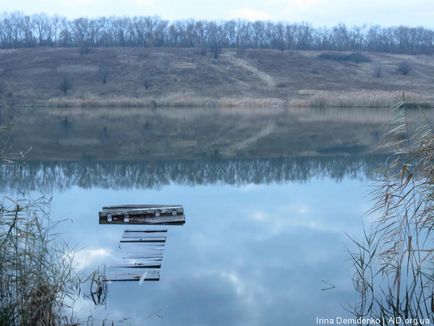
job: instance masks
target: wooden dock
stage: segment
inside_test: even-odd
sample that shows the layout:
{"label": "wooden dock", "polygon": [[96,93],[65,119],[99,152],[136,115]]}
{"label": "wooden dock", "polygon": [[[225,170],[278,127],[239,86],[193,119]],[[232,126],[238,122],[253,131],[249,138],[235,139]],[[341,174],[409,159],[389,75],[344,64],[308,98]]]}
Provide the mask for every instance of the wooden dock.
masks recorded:
{"label": "wooden dock", "polygon": [[180,205],[125,205],[123,206],[115,206],[103,207],[102,211],[99,212],[99,224],[131,224],[154,225],[181,225],[185,223],[185,219],[183,207]]}
{"label": "wooden dock", "polygon": [[[167,235],[167,229],[128,229],[123,232],[122,237],[119,242],[119,247],[124,253],[121,260],[107,267],[108,273],[99,278],[98,288],[102,288],[102,283],[113,282],[121,282],[138,281],[140,285],[143,281],[159,281],[164,249]],[[184,210],[181,205],[121,205],[103,207],[99,214],[99,224],[108,224],[123,225],[127,224],[150,225],[183,225],[185,222]]]}

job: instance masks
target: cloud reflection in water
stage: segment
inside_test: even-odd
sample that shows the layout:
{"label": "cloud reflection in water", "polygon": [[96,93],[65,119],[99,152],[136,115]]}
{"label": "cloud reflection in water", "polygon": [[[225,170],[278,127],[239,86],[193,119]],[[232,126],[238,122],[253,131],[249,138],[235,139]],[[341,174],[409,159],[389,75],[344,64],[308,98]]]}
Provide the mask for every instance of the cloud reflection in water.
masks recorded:
{"label": "cloud reflection in water", "polygon": [[[111,284],[107,310],[92,311],[93,317],[104,316],[117,320],[127,317],[135,324],[168,325],[278,325],[296,324],[314,325],[316,316],[333,316],[345,314],[341,304],[352,302],[351,273],[345,246],[345,233],[358,234],[361,230],[361,218],[367,207],[365,182],[347,178],[338,183],[330,179],[313,179],[305,184],[292,182],[239,187],[226,185],[190,186],[169,185],[160,190],[150,189],[117,190],[96,188],[84,189],[75,187],[54,194],[53,211],[54,216],[64,216],[66,206],[68,217],[75,221],[62,228],[71,245],[87,249],[80,251],[82,267],[101,263],[102,258],[110,259],[119,254],[117,246],[124,226],[98,226],[97,211],[104,205],[126,203],[172,203],[184,205],[187,221],[183,227],[169,227],[160,282],[142,284]],[[322,291],[322,279],[336,285],[336,290]],[[91,310],[86,306],[81,312],[84,318]],[[70,206],[73,199],[80,204]]]}

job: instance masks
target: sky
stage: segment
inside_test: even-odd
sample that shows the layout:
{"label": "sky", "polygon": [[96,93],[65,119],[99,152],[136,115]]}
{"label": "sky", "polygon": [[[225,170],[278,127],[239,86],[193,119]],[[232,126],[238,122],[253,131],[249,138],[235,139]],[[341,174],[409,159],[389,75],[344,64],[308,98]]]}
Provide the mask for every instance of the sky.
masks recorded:
{"label": "sky", "polygon": [[189,19],[224,20],[237,18],[254,21],[259,20],[298,22],[304,21],[317,26],[331,26],[341,23],[349,25],[372,25],[395,26],[401,25],[414,26],[423,26],[429,28],[434,28],[434,0],[284,0],[158,0],[18,0],[0,0],[0,12],[22,11],[26,14],[42,13],[55,14],[72,18],[80,17],[119,16],[149,15],[171,20]]}

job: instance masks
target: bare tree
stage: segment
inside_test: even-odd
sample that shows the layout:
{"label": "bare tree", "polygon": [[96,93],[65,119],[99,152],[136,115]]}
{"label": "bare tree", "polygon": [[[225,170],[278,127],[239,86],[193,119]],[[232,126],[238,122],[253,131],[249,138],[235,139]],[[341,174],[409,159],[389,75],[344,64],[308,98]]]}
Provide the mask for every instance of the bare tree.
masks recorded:
{"label": "bare tree", "polygon": [[434,29],[406,27],[357,26],[351,27],[341,24],[330,28],[316,28],[307,23],[277,23],[258,21],[254,22],[230,20],[222,22],[185,20],[171,22],[155,17],[103,17],[91,19],[83,17],[71,20],[61,17],[42,14],[27,16],[19,12],[0,14],[0,48],[12,48],[42,46],[93,47],[102,46],[181,47],[208,48],[212,47],[229,48],[259,48],[343,51],[371,51],[414,54],[421,53],[434,53]]}
{"label": "bare tree", "polygon": [[65,94],[63,95],[67,95],[68,93],[72,88],[72,83],[69,77],[68,76],[64,76],[61,81],[59,86],[60,90]]}
{"label": "bare tree", "polygon": [[109,73],[107,68],[100,68],[99,73],[102,83],[105,84],[107,83],[107,78],[108,80]]}

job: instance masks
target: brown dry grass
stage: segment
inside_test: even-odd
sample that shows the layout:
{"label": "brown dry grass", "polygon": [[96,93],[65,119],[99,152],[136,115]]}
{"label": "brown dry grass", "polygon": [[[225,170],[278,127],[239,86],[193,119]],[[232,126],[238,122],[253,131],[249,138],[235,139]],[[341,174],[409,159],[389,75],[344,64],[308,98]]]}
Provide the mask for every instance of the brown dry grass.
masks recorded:
{"label": "brown dry grass", "polygon": [[322,91],[312,90],[309,92],[304,92],[301,94],[310,94],[309,98],[301,100],[297,99],[290,101],[290,106],[301,107],[330,107],[341,108],[348,107],[369,108],[390,107],[398,102],[403,100],[411,102],[430,103],[430,98],[421,94],[413,92],[393,91],[370,91],[366,90],[352,91]]}
{"label": "brown dry grass", "polygon": [[[434,57],[421,55],[413,56],[366,53],[372,61],[364,63],[340,62],[318,59],[319,52],[303,51],[247,50],[241,53],[225,50],[217,60],[210,55],[205,56],[192,49],[153,48],[148,49],[132,48],[110,48],[92,49],[89,55],[81,56],[78,49],[39,48],[35,49],[0,50],[0,75],[4,84],[2,95],[11,103],[24,106],[149,106],[208,106],[246,107],[251,106],[338,106],[351,106],[388,107],[398,99],[403,90],[412,100],[434,103]],[[396,68],[403,59],[411,63],[412,69],[409,75],[401,76]],[[66,77],[70,79],[72,87],[65,96],[60,88],[60,82]],[[381,65],[381,78],[374,77],[374,69]]]}

